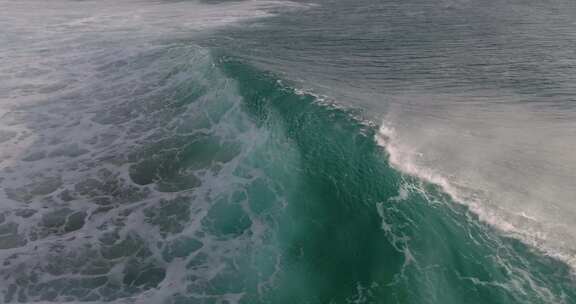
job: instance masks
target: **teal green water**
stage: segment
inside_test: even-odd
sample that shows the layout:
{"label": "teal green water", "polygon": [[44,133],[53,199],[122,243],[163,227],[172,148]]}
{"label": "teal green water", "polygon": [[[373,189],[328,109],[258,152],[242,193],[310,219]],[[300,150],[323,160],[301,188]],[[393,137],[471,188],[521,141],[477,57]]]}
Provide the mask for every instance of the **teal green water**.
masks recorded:
{"label": "teal green water", "polygon": [[[279,189],[286,206],[273,218],[274,228],[271,243],[280,250],[279,270],[271,287],[262,293],[247,294],[246,303],[393,303],[560,303],[575,297],[569,270],[559,262],[543,257],[515,240],[499,237],[497,232],[478,221],[477,217],[453,202],[435,186],[397,172],[388,165],[385,151],[374,140],[376,129],[355,119],[355,113],[322,104],[312,96],[295,94],[294,90],[279,83],[274,77],[234,60],[224,60],[221,65],[226,74],[237,81],[245,110],[259,126],[270,132],[268,142],[250,159],[265,172]],[[247,193],[251,209],[261,210],[261,191]]]}

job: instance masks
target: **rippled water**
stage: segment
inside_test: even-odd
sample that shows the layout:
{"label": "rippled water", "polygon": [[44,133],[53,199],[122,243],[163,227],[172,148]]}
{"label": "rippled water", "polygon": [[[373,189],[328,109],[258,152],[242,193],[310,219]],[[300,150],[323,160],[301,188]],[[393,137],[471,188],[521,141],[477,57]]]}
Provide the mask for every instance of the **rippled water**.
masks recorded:
{"label": "rippled water", "polygon": [[575,303],[576,211],[573,198],[576,190],[576,112],[574,108],[576,92],[576,5],[568,1],[374,1],[322,0],[306,2],[270,1],[67,1],[0,1],[0,257],[0,302],[233,303]]}

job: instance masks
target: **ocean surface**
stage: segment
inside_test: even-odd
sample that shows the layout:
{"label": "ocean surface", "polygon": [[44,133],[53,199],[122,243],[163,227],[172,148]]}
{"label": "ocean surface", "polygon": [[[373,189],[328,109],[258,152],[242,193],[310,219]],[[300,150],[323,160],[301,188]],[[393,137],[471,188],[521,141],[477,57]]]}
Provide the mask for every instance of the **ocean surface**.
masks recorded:
{"label": "ocean surface", "polygon": [[0,0],[0,303],[224,303],[337,304],[341,303],[486,304],[497,303],[576,304],[576,0],[251,0],[229,1],[123,0]]}

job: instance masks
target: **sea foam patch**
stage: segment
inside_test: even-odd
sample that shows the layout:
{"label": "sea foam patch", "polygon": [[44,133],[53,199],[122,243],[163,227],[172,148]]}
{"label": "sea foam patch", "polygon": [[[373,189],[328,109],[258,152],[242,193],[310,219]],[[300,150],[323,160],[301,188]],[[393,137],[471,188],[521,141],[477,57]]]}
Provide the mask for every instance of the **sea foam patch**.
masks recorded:
{"label": "sea foam patch", "polygon": [[5,30],[0,34],[0,116],[0,176],[1,190],[0,223],[1,288],[3,302],[136,301],[175,298],[238,302],[244,292],[234,267],[254,267],[248,256],[255,242],[266,248],[264,223],[247,208],[242,190],[253,183],[266,183],[265,178],[243,160],[266,138],[240,109],[240,100],[233,82],[219,72],[209,51],[192,44],[194,35],[253,18],[272,16],[271,10],[287,2],[246,1],[211,5],[192,2],[168,2],[36,1],[22,2],[2,1],[1,5],[7,16],[0,23]]}

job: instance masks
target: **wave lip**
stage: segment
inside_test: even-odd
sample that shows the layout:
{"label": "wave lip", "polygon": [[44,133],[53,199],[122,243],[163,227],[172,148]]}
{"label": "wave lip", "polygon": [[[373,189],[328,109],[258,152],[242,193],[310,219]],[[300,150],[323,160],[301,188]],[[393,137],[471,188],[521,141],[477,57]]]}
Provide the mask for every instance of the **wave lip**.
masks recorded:
{"label": "wave lip", "polygon": [[[386,150],[390,164],[396,169],[402,172],[438,186],[456,202],[466,206],[484,222],[497,229],[506,236],[510,236],[520,240],[547,255],[566,263],[576,276],[576,250],[564,244],[552,241],[547,238],[548,234],[546,227],[535,218],[524,213],[513,214],[493,204],[487,205],[488,198],[480,191],[459,185],[441,174],[423,165],[419,164],[418,159],[423,156],[419,151],[401,143],[398,138],[394,128],[384,120],[375,136],[376,142]],[[561,235],[566,239],[572,238],[569,234]]]}

